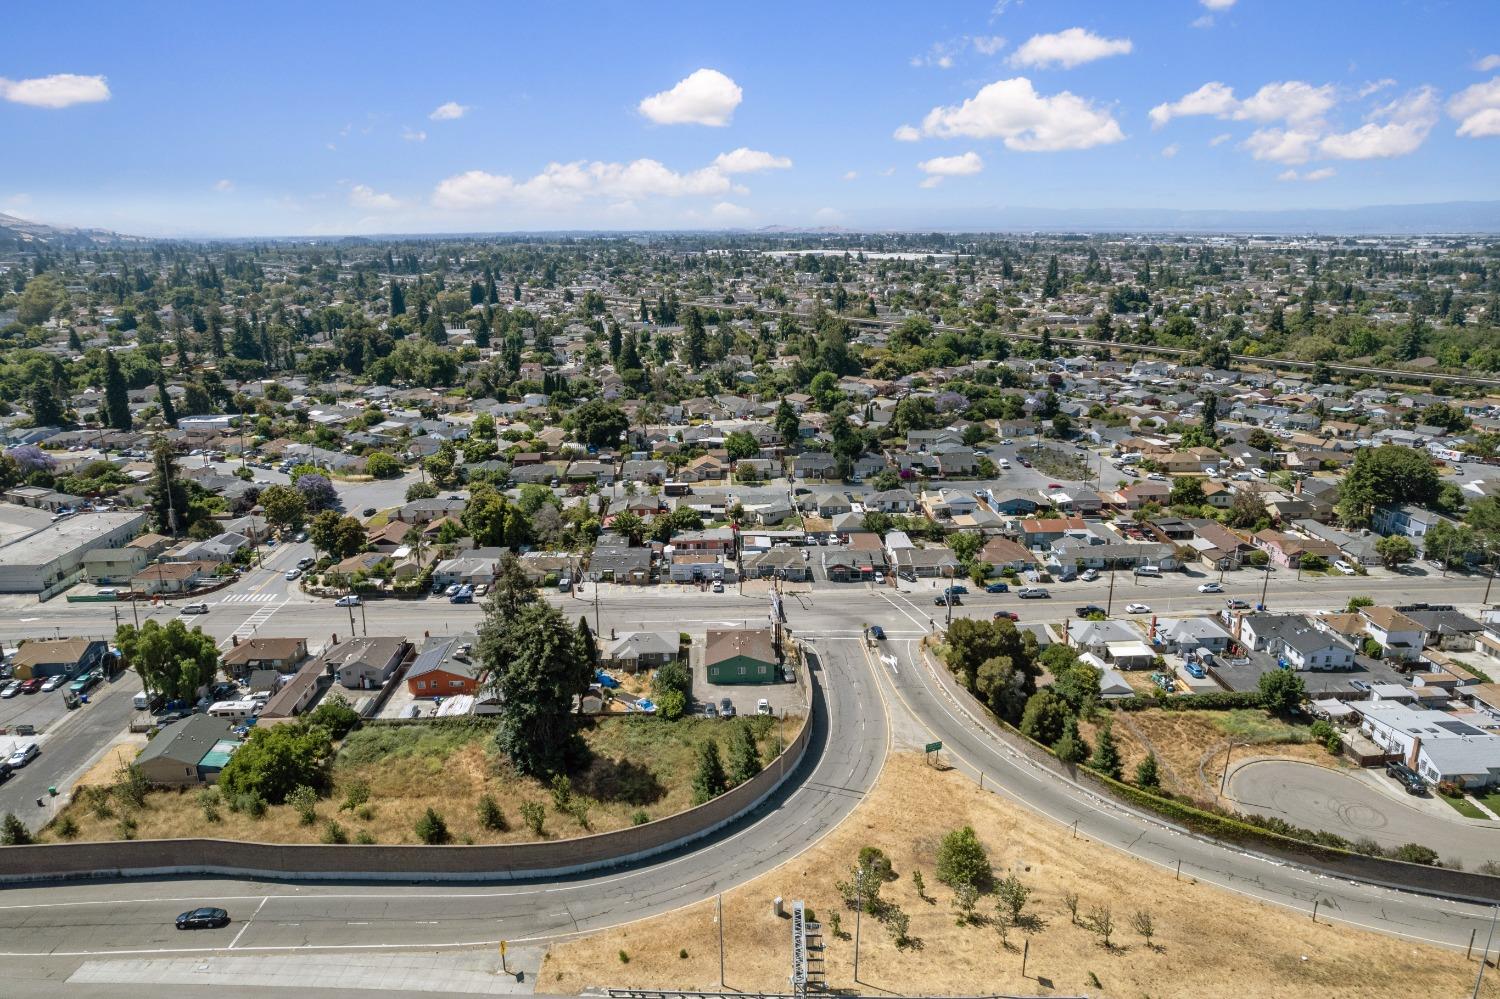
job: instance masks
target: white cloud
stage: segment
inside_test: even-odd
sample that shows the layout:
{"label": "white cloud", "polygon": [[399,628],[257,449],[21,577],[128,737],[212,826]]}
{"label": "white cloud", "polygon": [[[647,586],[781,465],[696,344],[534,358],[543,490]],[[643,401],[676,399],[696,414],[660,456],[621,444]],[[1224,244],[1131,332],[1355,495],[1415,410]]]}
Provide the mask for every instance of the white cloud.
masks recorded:
{"label": "white cloud", "polygon": [[1481,58],[1474,63],[1474,69],[1481,72],[1488,72],[1496,69],[1500,69],[1500,54],[1490,54]]}
{"label": "white cloud", "polygon": [[1237,0],[1199,0],[1202,6],[1212,11],[1223,11],[1232,8],[1235,4]]}
{"label": "white cloud", "polygon": [[1005,37],[997,35],[977,36],[971,38],[972,46],[982,55],[991,56],[999,52],[1008,43]]}
{"label": "white cloud", "polygon": [[1290,129],[1269,128],[1256,130],[1241,144],[1255,159],[1282,163],[1297,164],[1305,163],[1311,158],[1318,139],[1317,132]]}
{"label": "white cloud", "polygon": [[917,164],[918,169],[928,175],[920,185],[925,188],[937,187],[945,177],[969,176],[981,172],[983,168],[982,158],[976,152],[971,151],[958,155],[932,158]]}
{"label": "white cloud", "polygon": [[1268,83],[1243,101],[1236,98],[1230,86],[1213,80],[1176,101],[1159,104],[1150,110],[1149,115],[1154,128],[1164,127],[1172,118],[1205,115],[1266,123],[1283,121],[1292,126],[1311,127],[1321,122],[1322,116],[1338,102],[1335,88],[1331,85],[1315,87],[1302,81],[1287,81]]}
{"label": "white cloud", "polygon": [[1416,151],[1424,142],[1440,116],[1436,91],[1430,87],[1423,87],[1370,113],[1367,123],[1349,132],[1327,135],[1319,144],[1319,149],[1324,156],[1340,159],[1366,159],[1404,156]]}
{"label": "white cloud", "polygon": [[10,80],[0,76],[0,97],[9,102],[47,109],[65,108],[76,104],[108,101],[112,96],[104,76],[100,75],[86,76],[66,73],[20,80]]}
{"label": "white cloud", "polygon": [[454,120],[464,117],[471,108],[465,105],[450,101],[443,104],[434,109],[429,115],[429,119],[437,121]]}
{"label": "white cloud", "polygon": [[1396,81],[1390,77],[1368,82],[1358,90],[1357,95],[1361,99],[1369,96],[1382,90],[1387,89],[1396,85]]}
{"label": "white cloud", "polygon": [[677,172],[652,159],[638,159],[627,163],[596,161],[552,162],[532,178],[519,180],[475,169],[443,179],[434,190],[433,202],[438,208],[459,210],[483,208],[504,202],[534,207],[551,207],[574,204],[591,197],[631,203],[650,197],[722,196],[749,193],[730,179],[735,174],[789,168],[791,160],[755,150],[741,149],[721,155],[706,167],[688,172]]}
{"label": "white cloud", "polygon": [[214,185],[214,190],[223,193],[233,192],[235,186],[232,180],[228,179],[220,179]]}
{"label": "white cloud", "polygon": [[1154,128],[1161,128],[1175,117],[1206,115],[1226,116],[1235,108],[1237,103],[1229,86],[1216,81],[1207,83],[1177,101],[1159,104],[1150,110],[1149,115]]}
{"label": "white cloud", "polygon": [[1232,135],[1229,133],[1221,133],[1209,139],[1208,144],[1211,147],[1216,147],[1231,139]]}
{"label": "white cloud", "polygon": [[858,172],[854,170],[849,170],[844,173],[841,179],[845,181],[851,181],[856,180],[859,176]]}
{"label": "white cloud", "polygon": [[1190,26],[1196,29],[1206,29],[1210,28],[1216,23],[1213,15],[1209,14],[1204,14],[1190,22]]}
{"label": "white cloud", "polygon": [[1295,169],[1288,169],[1277,176],[1277,181],[1290,182],[1315,182],[1324,180],[1335,176],[1336,170],[1331,167],[1323,167],[1299,174]]}
{"label": "white cloud", "polygon": [[726,126],[734,111],[743,100],[743,91],[732,79],[716,70],[701,67],[670,89],[645,98],[638,105],[639,112],[657,124],[699,124],[711,126]]}
{"label": "white cloud", "polygon": [[896,129],[893,133],[893,138],[898,141],[907,142],[914,142],[919,140],[921,136],[920,130],[910,125],[903,124]]}
{"label": "white cloud", "polygon": [[1180,145],[1176,143],[1172,143],[1163,148],[1159,154],[1164,158],[1174,158],[1180,151]]}
{"label": "white cloud", "polygon": [[[1124,140],[1124,134],[1111,114],[1089,100],[1064,91],[1052,96],[1039,95],[1026,77],[1018,77],[988,84],[960,105],[934,108],[924,117],[922,134],[944,138],[1003,138],[1007,148],[1018,151],[1047,151],[1083,149]],[[898,139],[902,137],[904,127],[897,132]]]}
{"label": "white cloud", "polygon": [[910,58],[908,64],[914,68],[933,67],[944,69],[952,68],[955,62],[953,52],[953,42],[937,42],[932,44],[926,52]]}
{"label": "white cloud", "polygon": [[399,200],[387,193],[376,192],[373,188],[363,184],[356,184],[350,189],[349,202],[353,207],[363,210],[389,210],[401,207]]}
{"label": "white cloud", "polygon": [[1099,59],[1130,53],[1134,44],[1127,38],[1109,39],[1076,26],[1057,33],[1036,35],[1027,40],[1009,60],[1013,66],[1043,68],[1053,66],[1069,69]]}
{"label": "white cloud", "polygon": [[743,206],[726,201],[717,203],[710,209],[710,214],[714,219],[722,221],[744,221],[752,216],[752,212]]}
{"label": "white cloud", "polygon": [[1284,81],[1265,84],[1256,93],[1242,101],[1233,113],[1233,118],[1261,122],[1284,121],[1292,125],[1306,125],[1317,121],[1338,102],[1333,85],[1315,87],[1303,81]]}
{"label": "white cloud", "polygon": [[730,152],[720,154],[713,162],[713,167],[725,174],[751,173],[772,169],[791,169],[792,161],[787,157],[779,157],[767,152],[741,147]]}
{"label": "white cloud", "polygon": [[1500,136],[1500,75],[1485,82],[1471,85],[1453,96],[1448,102],[1447,109],[1449,115],[1460,122],[1457,135],[1470,138],[1493,137]]}
{"label": "white cloud", "polygon": [[409,142],[425,142],[427,138],[427,133],[422,130],[416,130],[409,128],[404,128],[401,134],[402,139]]}

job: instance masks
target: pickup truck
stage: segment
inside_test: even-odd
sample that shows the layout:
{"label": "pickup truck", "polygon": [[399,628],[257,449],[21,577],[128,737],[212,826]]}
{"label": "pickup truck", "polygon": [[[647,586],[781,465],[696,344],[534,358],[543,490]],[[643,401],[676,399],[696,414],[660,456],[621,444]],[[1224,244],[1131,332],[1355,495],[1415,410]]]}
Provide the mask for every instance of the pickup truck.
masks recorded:
{"label": "pickup truck", "polygon": [[1017,596],[1022,599],[1029,599],[1050,598],[1050,593],[1045,587],[1022,587],[1017,592]]}

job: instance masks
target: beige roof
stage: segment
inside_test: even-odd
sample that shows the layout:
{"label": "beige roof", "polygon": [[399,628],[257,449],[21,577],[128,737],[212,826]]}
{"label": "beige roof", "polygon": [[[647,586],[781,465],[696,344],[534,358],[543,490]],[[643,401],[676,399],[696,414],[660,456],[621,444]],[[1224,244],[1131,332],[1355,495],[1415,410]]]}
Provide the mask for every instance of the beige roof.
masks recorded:
{"label": "beige roof", "polygon": [[770,628],[742,629],[708,630],[706,636],[705,665],[711,665],[742,655],[761,662],[773,663],[777,662]]}
{"label": "beige roof", "polygon": [[1360,613],[1373,624],[1385,631],[1423,631],[1422,626],[1394,608],[1383,606],[1368,606],[1360,609]]}
{"label": "beige roof", "polygon": [[13,661],[14,666],[32,665],[44,663],[77,662],[86,652],[93,640],[86,638],[67,638],[63,639],[31,639],[23,643],[16,652]]}
{"label": "beige roof", "polygon": [[247,662],[251,660],[283,660],[306,654],[306,638],[255,638],[240,641],[240,643],[222,656],[225,665]]}

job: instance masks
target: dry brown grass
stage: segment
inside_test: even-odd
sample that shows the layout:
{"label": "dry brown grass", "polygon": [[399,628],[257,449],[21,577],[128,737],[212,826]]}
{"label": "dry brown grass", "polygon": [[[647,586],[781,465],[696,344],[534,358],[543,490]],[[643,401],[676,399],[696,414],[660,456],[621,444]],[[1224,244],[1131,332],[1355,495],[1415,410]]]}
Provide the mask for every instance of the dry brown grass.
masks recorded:
{"label": "dry brown grass", "polygon": [[[523,842],[536,838],[520,816],[523,801],[545,806],[544,838],[568,838],[635,825],[638,813],[656,819],[691,807],[697,748],[707,738],[716,738],[727,767],[731,724],[689,717],[674,723],[638,716],[595,723],[584,732],[595,758],[588,768],[571,776],[575,797],[587,800],[586,827],[573,812],[557,809],[549,787],[515,773],[490,750],[491,728],[427,730],[419,739],[420,726],[367,729],[350,737],[364,749],[353,762],[346,751],[334,768],[334,790],[318,804],[316,823],[304,826],[291,806],[271,806],[260,819],[230,811],[222,801],[213,820],[208,818],[198,789],[152,791],[142,809],[122,809],[117,801],[102,815],[86,794],[65,808],[79,826],[76,841],[119,839],[124,834],[119,817],[127,812],[135,823],[135,839],[201,837],[276,843],[319,842],[328,819],[338,823],[352,843],[361,832],[381,843],[416,843],[415,824],[430,806],[443,815],[454,842],[493,843]],[[484,793],[496,799],[509,827],[501,832],[481,826],[476,805]],[[745,718],[733,724],[754,724],[764,731],[758,741],[764,760],[773,757],[779,746],[773,720]],[[361,782],[369,786],[368,805],[342,809],[351,787]],[[119,760],[107,770],[95,767],[96,785],[113,784]],[[800,717],[784,719],[781,740],[792,739],[801,725]]]}
{"label": "dry brown grass", "polygon": [[1156,752],[1163,789],[1201,801],[1214,801],[1224,762],[1224,751],[1230,742],[1255,744],[1253,750],[1242,745],[1234,753],[1297,759],[1338,769],[1349,765],[1340,757],[1331,756],[1320,744],[1282,740],[1304,737],[1305,729],[1280,722],[1253,708],[1233,711],[1177,711],[1155,708],[1137,712],[1099,711],[1094,720],[1080,726],[1091,745],[1096,741],[1099,722],[1110,718],[1120,750],[1125,778],[1133,779],[1135,766],[1150,751]]}
{"label": "dry brown grass", "polygon": [[[790,925],[771,914],[771,898],[804,899],[825,926],[828,985],[833,989],[960,994],[1061,992],[1124,997],[1190,997],[1372,999],[1468,994],[1477,965],[1452,952],[1323,922],[1174,876],[1101,846],[1062,835],[1059,827],[978,788],[957,772],[932,771],[914,754],[895,756],[865,802],[832,835],[783,866],[724,894],[727,986],[740,990],[786,991],[790,959]],[[538,992],[575,993],[590,986],[718,990],[719,984],[714,903],[709,901],[554,946],[544,961]],[[1011,929],[1007,949],[994,925],[956,927],[947,888],[935,882],[936,847],[945,832],[966,823],[976,830],[998,871],[1015,871],[1035,892],[1030,908],[1046,925],[1031,936],[1027,979],[1020,975],[1022,933]],[[898,877],[881,894],[908,913],[917,947],[899,951],[880,922],[864,919],[859,984],[852,980],[852,941],[833,939],[829,917],[839,906],[834,881],[846,876],[859,848],[870,844],[887,851]],[[1069,890],[1081,896],[1080,914],[1097,904],[1112,905],[1117,949],[1105,952],[1092,932],[1071,923],[1062,898]],[[1131,928],[1131,914],[1149,908],[1157,926],[1156,948],[1148,949]],[[919,899],[911,884],[911,871],[922,870],[931,902]],[[979,912],[994,915],[994,901],[983,899]],[[853,931],[853,913],[844,911],[843,929]],[[1500,985],[1491,985],[1484,994],[1500,996]]]}

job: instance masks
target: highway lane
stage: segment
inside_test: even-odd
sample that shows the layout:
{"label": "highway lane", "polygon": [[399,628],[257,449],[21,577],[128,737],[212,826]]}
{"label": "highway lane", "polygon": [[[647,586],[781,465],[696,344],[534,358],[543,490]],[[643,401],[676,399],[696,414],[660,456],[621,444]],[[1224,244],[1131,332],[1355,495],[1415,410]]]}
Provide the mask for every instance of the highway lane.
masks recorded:
{"label": "highway lane", "polygon": [[993,723],[970,713],[954,695],[953,685],[923,656],[916,640],[887,643],[898,657],[898,668],[882,677],[903,709],[908,710],[944,747],[955,765],[999,795],[1058,824],[1065,832],[1132,855],[1174,873],[1181,863],[1181,875],[1239,894],[1310,913],[1316,899],[1320,918],[1451,947],[1465,947],[1476,927],[1482,939],[1491,914],[1491,908],[1344,881],[1319,875],[1175,831],[1153,818],[1063,779],[1031,762],[999,736]]}
{"label": "highway lane", "polygon": [[[635,868],[546,882],[509,882],[490,886],[278,884],[211,878],[29,886],[7,889],[0,897],[0,975],[8,963],[43,957],[83,960],[91,957],[230,950],[236,953],[297,948],[358,949],[491,946],[501,937],[516,943],[605,927],[690,904],[774,868],[812,845],[847,816],[873,784],[883,766],[889,738],[887,716],[857,644],[841,642],[814,656],[819,688],[809,763],[765,805],[705,845],[693,846]],[[180,935],[170,922],[179,911],[204,904],[223,904],[238,920],[227,930]]]}

